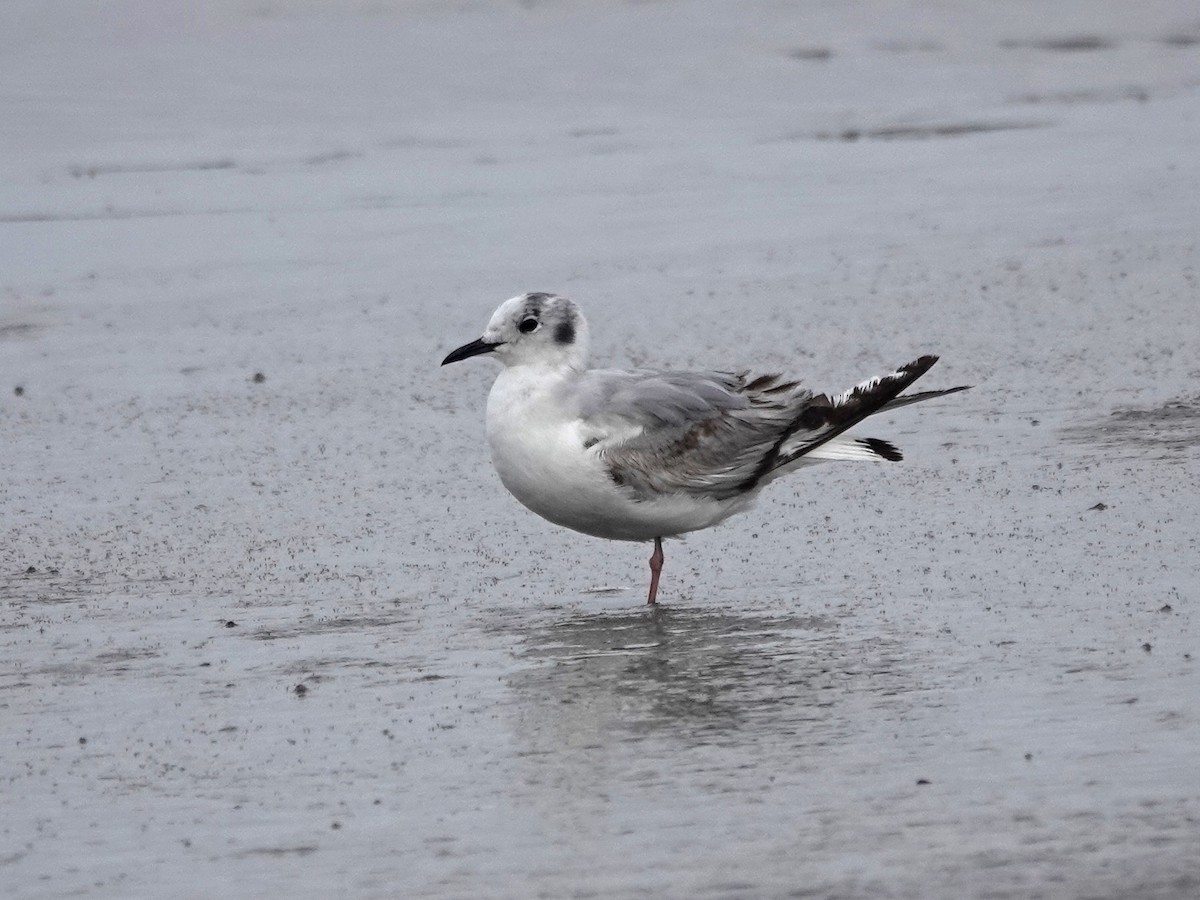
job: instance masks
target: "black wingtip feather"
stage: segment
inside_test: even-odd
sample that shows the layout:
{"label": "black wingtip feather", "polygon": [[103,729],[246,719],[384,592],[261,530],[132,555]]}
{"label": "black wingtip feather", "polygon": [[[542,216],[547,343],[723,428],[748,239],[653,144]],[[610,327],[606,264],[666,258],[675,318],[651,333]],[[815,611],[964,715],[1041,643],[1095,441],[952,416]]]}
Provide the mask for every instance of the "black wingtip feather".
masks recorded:
{"label": "black wingtip feather", "polygon": [[[937,356],[925,355],[901,367],[893,373],[858,385],[847,393],[832,399],[824,395],[812,398],[808,406],[779,438],[763,459],[755,473],[746,483],[746,489],[752,488],[771,470],[790,463],[839,435],[863,419],[882,408],[931,368],[938,360]],[[788,438],[802,428],[813,430],[823,429],[822,433],[783,459],[779,458],[780,449]],[[865,441],[866,446],[885,460],[894,461],[902,458],[898,449],[884,441],[875,441],[880,447],[872,446],[871,442]]]}

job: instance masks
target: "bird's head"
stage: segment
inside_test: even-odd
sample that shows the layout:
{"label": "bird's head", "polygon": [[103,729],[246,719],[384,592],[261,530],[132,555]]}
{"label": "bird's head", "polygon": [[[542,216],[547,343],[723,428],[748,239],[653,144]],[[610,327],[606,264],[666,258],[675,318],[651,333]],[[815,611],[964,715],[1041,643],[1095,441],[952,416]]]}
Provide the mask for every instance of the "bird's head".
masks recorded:
{"label": "bird's head", "polygon": [[573,301],[555,294],[535,292],[512,297],[498,307],[480,338],[454,350],[442,361],[444,365],[482,354],[492,354],[506,366],[537,364],[581,368],[586,361],[589,341],[588,326],[579,308]]}

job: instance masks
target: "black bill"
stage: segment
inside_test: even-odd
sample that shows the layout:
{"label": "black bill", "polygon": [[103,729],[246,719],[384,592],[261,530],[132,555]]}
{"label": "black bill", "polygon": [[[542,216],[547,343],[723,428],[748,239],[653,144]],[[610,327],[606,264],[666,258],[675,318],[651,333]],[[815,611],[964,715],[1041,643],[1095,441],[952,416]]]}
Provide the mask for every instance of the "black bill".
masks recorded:
{"label": "black bill", "polygon": [[463,360],[470,357],[494,351],[500,345],[496,343],[488,343],[481,339],[477,339],[454,350],[446,356],[441,365],[445,365]]}

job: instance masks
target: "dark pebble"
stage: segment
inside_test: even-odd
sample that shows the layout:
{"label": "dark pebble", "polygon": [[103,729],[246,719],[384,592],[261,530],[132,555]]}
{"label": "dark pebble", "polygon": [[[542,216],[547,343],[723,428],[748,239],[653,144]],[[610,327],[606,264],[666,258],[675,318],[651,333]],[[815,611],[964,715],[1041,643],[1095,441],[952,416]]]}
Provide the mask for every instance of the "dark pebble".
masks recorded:
{"label": "dark pebble", "polygon": [[13,392],[15,396],[20,397],[24,395],[24,390],[23,386],[18,385],[14,387]]}
{"label": "dark pebble", "polygon": [[299,696],[303,696],[307,693],[308,689],[303,683],[295,685],[294,692]]}
{"label": "dark pebble", "polygon": [[224,623],[224,627],[228,628],[232,628],[237,627],[237,623],[233,620],[226,620]]}
{"label": "dark pebble", "polygon": [[255,383],[264,383],[266,379],[265,373],[260,372],[256,372],[251,379]]}

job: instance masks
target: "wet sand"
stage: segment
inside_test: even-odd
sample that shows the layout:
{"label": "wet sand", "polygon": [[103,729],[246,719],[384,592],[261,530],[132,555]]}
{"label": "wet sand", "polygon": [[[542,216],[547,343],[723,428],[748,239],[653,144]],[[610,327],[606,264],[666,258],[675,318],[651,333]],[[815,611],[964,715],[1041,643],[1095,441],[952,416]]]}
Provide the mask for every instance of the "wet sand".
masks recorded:
{"label": "wet sand", "polygon": [[[1200,891],[1200,687],[1196,561],[1200,556],[1200,328],[1195,327],[1200,216],[1200,19],[1187,3],[960,4],[953,7],[691,3],[375,3],[330,12],[298,0],[246,5],[229,0],[190,14],[182,4],[7,3],[0,10],[0,105],[12,127],[0,135],[0,713],[4,736],[0,893],[14,897],[496,897],[1191,898]],[[976,385],[972,391],[875,419],[861,434],[894,440],[907,457],[896,465],[828,465],[773,485],[753,511],[668,547],[659,610],[643,606],[649,546],[600,542],[543,523],[507,496],[491,469],[482,426],[490,363],[437,368],[446,351],[477,336],[498,301],[525,290],[562,291],[584,305],[600,364],[778,368],[835,390],[931,351],[943,357],[921,386]]]}

